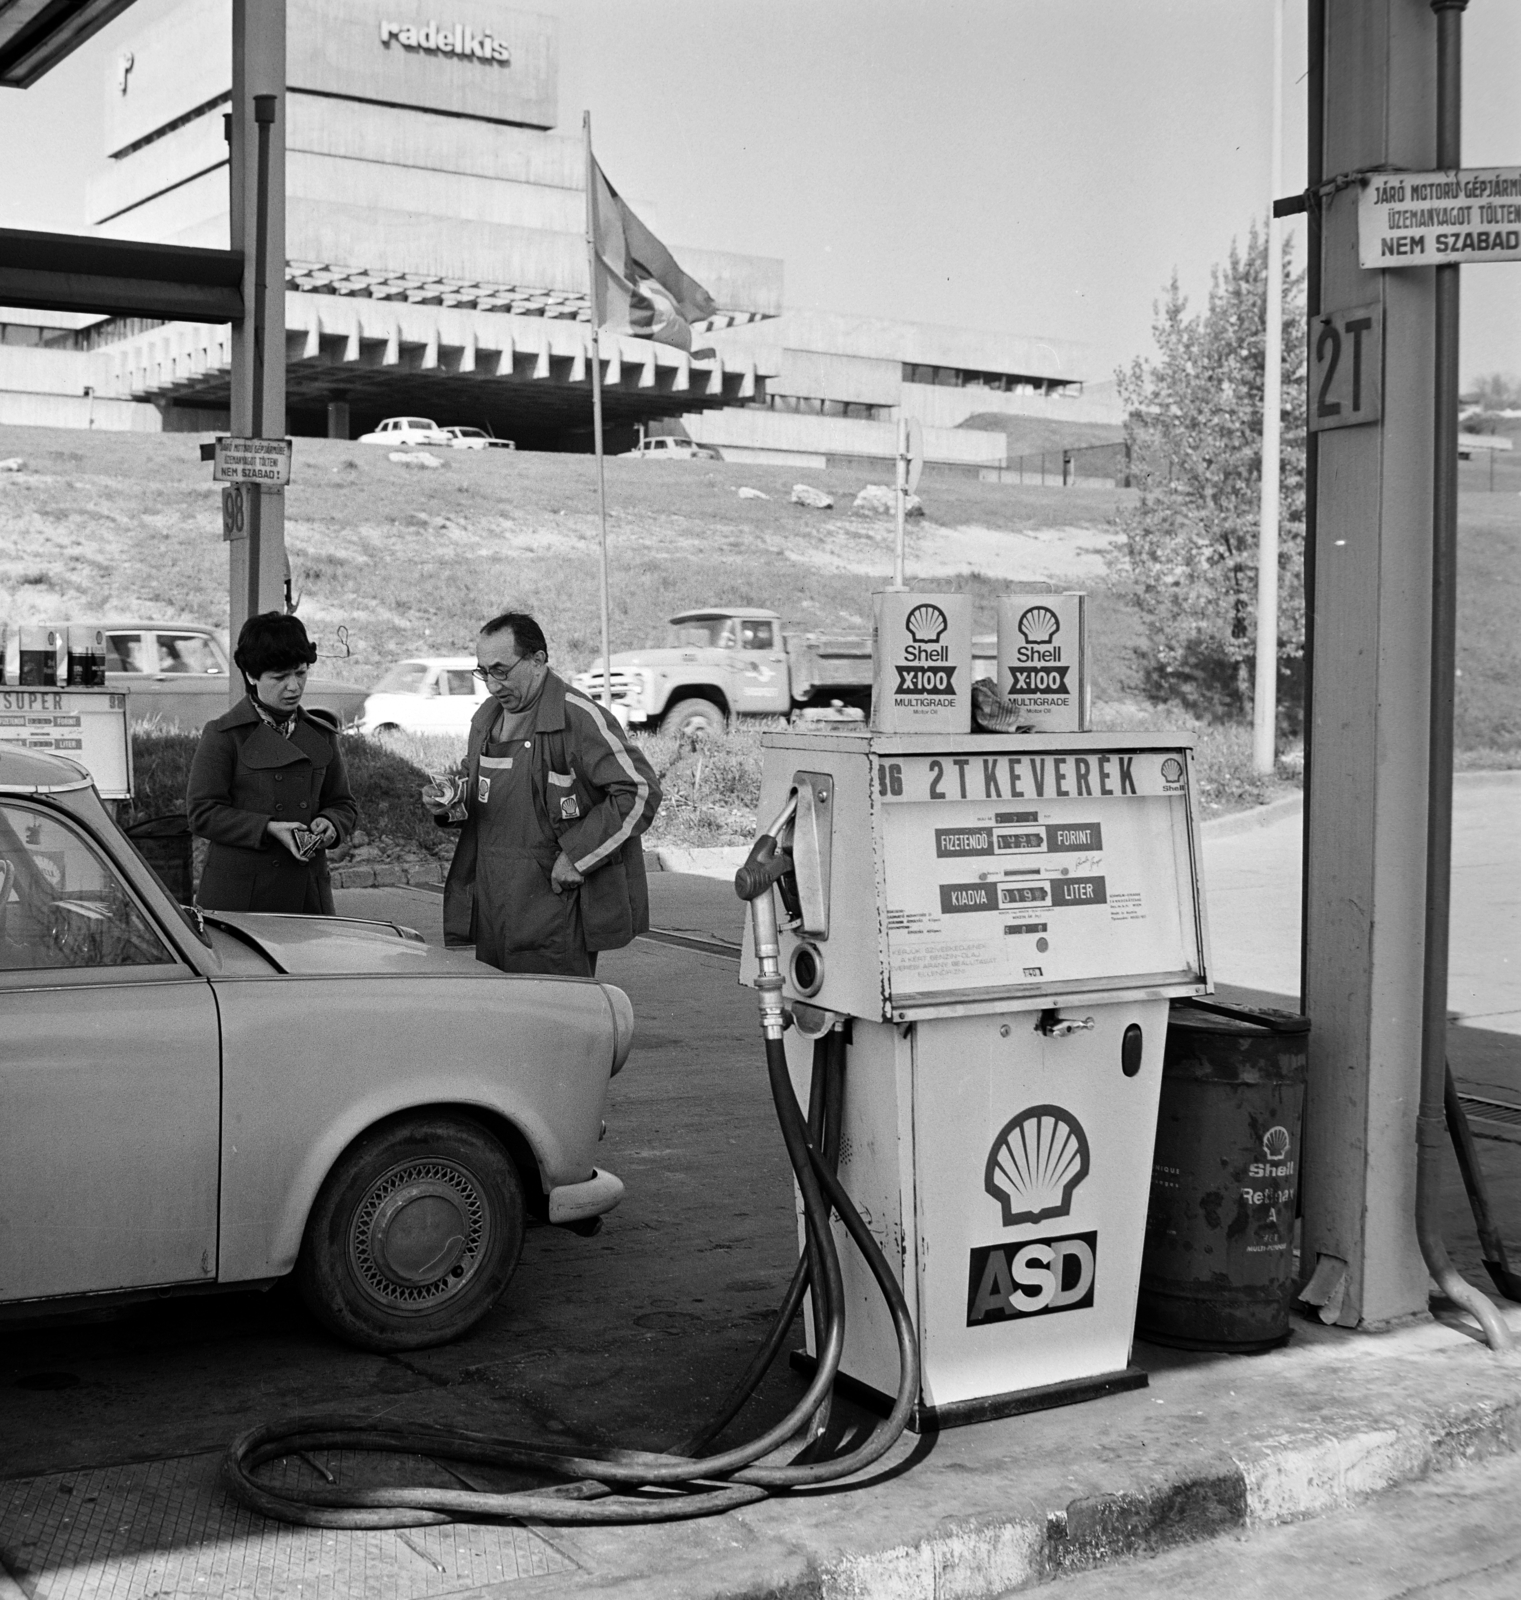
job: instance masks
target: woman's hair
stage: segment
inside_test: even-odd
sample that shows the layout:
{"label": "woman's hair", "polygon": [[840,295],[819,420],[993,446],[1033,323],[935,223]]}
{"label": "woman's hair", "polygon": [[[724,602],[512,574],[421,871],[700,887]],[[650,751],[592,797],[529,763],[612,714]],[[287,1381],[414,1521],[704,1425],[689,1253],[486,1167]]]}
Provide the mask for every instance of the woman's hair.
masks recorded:
{"label": "woman's hair", "polygon": [[233,658],[235,663],[248,679],[255,679],[269,672],[283,672],[301,665],[309,665],[317,659],[317,648],[311,644],[303,624],[297,617],[276,612],[267,612],[250,617],[241,628]]}
{"label": "woman's hair", "polygon": [[482,626],[480,633],[484,636],[491,636],[510,629],[520,658],[530,657],[539,652],[543,652],[547,658],[548,648],[545,636],[538,622],[529,614],[509,611],[492,618]]}

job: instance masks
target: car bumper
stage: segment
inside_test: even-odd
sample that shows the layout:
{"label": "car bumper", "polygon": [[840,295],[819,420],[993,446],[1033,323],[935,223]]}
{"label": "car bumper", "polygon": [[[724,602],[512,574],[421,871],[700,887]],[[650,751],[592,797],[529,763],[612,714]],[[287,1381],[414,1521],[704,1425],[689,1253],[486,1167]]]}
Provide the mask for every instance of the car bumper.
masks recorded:
{"label": "car bumper", "polygon": [[611,1173],[594,1169],[593,1176],[584,1182],[553,1187],[548,1193],[548,1219],[551,1224],[564,1225],[602,1215],[617,1206],[624,1194],[624,1186],[621,1180]]}

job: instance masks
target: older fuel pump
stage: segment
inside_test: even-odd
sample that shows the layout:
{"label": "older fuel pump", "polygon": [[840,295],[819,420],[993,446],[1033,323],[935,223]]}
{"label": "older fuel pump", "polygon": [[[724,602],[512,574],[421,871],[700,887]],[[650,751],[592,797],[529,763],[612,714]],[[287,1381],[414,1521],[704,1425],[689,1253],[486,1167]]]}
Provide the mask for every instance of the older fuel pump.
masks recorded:
{"label": "older fuel pump", "polygon": [[[1166,735],[908,733],[861,731],[765,735],[761,815],[791,815],[776,841],[792,870],[781,877],[774,1005],[795,1023],[785,1034],[789,1073],[805,1101],[821,1036],[840,1035],[844,1064],[836,1140],[839,1181],[897,1273],[917,1331],[920,1380],[914,1425],[943,1425],[1029,1410],[1145,1384],[1130,1355],[1169,1000],[1209,989],[1188,742]],[[858,1253],[841,1250],[846,1311],[841,1379],[886,1402],[901,1376],[897,1331]],[[747,932],[741,981],[766,982],[752,932]]]}

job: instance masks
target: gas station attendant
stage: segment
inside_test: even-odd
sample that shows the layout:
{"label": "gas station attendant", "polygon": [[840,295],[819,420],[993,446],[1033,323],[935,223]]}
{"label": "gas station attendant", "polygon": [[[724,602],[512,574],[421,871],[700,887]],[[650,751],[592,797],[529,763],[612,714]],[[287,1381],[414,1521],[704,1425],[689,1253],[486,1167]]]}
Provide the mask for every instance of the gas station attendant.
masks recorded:
{"label": "gas station attendant", "polygon": [[187,788],[187,809],[193,833],[210,841],[196,901],[208,910],[335,914],[326,851],[350,835],[358,817],[337,738],[300,708],[308,671],[317,654],[298,618],[271,611],[249,618],[241,629],[233,659],[248,687],[247,699],[205,727],[193,761]]}
{"label": "gas station attendant", "polygon": [[422,794],[440,825],[462,828],[445,887],[444,927],[447,943],[474,944],[477,958],[507,972],[593,976],[598,952],[622,947],[648,928],[648,892],[640,837],[649,827],[662,798],[653,770],[610,712],[574,690],[547,667],[547,642],[537,622],[526,613],[506,612],[486,623],[478,636],[476,674],[491,692],[473,719],[457,799],[431,784]]}

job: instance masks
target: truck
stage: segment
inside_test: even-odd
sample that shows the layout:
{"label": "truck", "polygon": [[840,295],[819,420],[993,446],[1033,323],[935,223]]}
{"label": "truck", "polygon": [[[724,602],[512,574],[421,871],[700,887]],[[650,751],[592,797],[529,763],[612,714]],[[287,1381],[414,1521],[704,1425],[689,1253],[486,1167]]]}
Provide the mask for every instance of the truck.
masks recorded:
{"label": "truck", "polygon": [[[611,692],[614,710],[627,726],[657,729],[690,740],[721,732],[737,717],[766,716],[797,720],[861,720],[869,715],[873,674],[872,635],[787,630],[779,613],[757,608],[711,606],[671,616],[664,647],[612,653]],[[604,684],[601,659],[575,678],[575,686],[590,698],[602,699]],[[988,640],[983,655],[997,654]]]}

